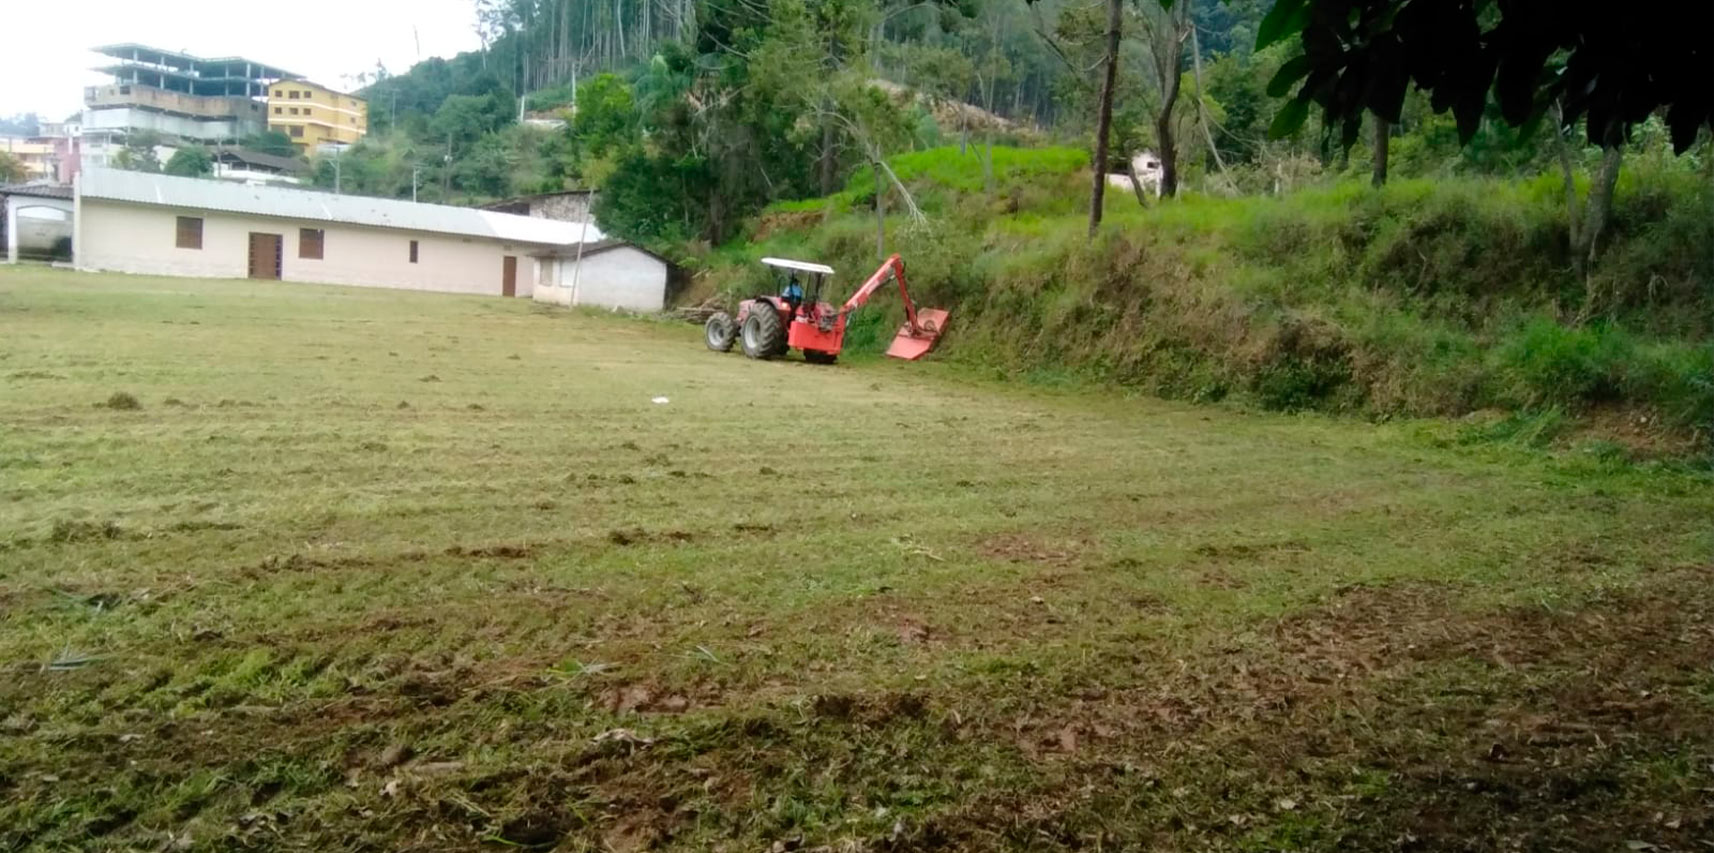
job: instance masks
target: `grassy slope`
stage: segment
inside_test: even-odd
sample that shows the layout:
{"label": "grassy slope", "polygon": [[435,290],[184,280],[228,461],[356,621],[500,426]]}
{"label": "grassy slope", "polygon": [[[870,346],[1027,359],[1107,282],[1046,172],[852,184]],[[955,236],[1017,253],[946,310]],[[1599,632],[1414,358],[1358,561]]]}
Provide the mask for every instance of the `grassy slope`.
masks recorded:
{"label": "grassy slope", "polygon": [[[938,365],[761,363],[703,352],[696,329],[540,310],[527,303],[358,289],[90,276],[27,269],[0,271],[0,665],[0,849],[467,849],[476,845],[763,850],[776,841],[842,849],[957,848],[1369,849],[1612,848],[1630,839],[1680,847],[1713,833],[1714,706],[1710,484],[1707,475],[1627,466],[1598,454],[1545,455],[1486,444],[1448,445],[1444,426],[1360,423],[999,386]],[[123,390],[140,408],[98,406]]]}
{"label": "grassy slope", "polygon": [[[939,149],[897,157],[896,168],[930,214],[929,226],[913,228],[893,217],[890,246],[907,258],[920,297],[955,307],[958,320],[943,355],[1007,375],[1095,378],[1174,398],[1217,399],[1236,393],[1277,409],[1313,408],[1391,414],[1460,414],[1479,409],[1584,411],[1625,406],[1705,443],[1714,426],[1714,187],[1675,164],[1636,162],[1624,177],[1602,259],[1586,287],[1568,274],[1560,186],[1550,178],[1524,183],[1469,179],[1396,181],[1381,191],[1349,184],[1300,191],[1281,198],[1186,198],[1141,211],[1128,191],[1109,191],[1103,237],[1086,242],[1086,159],[1077,151],[996,149],[993,191],[987,193],[978,154]],[[826,260],[844,271],[874,267],[873,178],[864,172],[827,201],[784,204],[763,216],[756,245],[734,247],[714,258],[714,279],[737,291],[760,287],[752,260],[758,254],[797,254]]]}

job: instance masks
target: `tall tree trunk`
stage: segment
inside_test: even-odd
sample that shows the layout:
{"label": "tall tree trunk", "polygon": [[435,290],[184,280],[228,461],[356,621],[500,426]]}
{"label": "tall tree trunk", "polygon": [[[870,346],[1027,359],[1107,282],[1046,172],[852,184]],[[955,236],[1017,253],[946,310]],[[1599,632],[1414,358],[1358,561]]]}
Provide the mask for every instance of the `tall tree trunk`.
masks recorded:
{"label": "tall tree trunk", "polygon": [[[1205,140],[1213,159],[1223,175],[1227,174],[1226,166],[1222,159],[1209,125],[1204,107],[1204,92],[1199,38],[1194,18],[1187,12],[1191,30],[1191,51],[1196,89],[1195,95],[1198,121],[1202,128]],[[1191,0],[1185,0],[1186,4]]]}
{"label": "tall tree trunk", "polygon": [[1105,72],[1099,100],[1094,156],[1092,163],[1093,180],[1088,230],[1088,236],[1091,240],[1098,232],[1102,217],[1113,103],[1117,75],[1122,21],[1122,0],[1107,0],[1108,12],[1108,24],[1106,36]]}
{"label": "tall tree trunk", "polygon": [[834,144],[835,139],[833,123],[830,119],[822,118],[821,148],[818,166],[820,193],[823,197],[830,195],[834,192],[833,186],[836,175],[836,162]]}
{"label": "tall tree trunk", "polygon": [[1567,225],[1571,259],[1574,273],[1580,280],[1583,276],[1583,264],[1580,250],[1582,245],[1580,227],[1581,215],[1567,133],[1574,130],[1564,126],[1562,109],[1556,101],[1553,111],[1556,155],[1561,168],[1564,195],[1566,204]]}
{"label": "tall tree trunk", "polygon": [[1585,287],[1585,301],[1579,320],[1585,320],[1599,308],[1593,268],[1598,256],[1600,238],[1610,215],[1614,192],[1622,158],[1622,141],[1610,134],[1604,145],[1600,167],[1592,179],[1586,207],[1587,213],[1580,235],[1583,246],[1573,246],[1581,260],[1579,264]]}
{"label": "tall tree trunk", "polygon": [[1575,128],[1565,126],[1561,104],[1555,102],[1553,109],[1556,153],[1561,169],[1566,208],[1570,258],[1574,274],[1585,286],[1585,302],[1577,317],[1580,324],[1597,309],[1597,298],[1592,277],[1592,267],[1598,256],[1599,239],[1610,215],[1614,191],[1622,160],[1623,136],[1616,131],[1609,132],[1604,138],[1601,164],[1592,179],[1586,205],[1580,208],[1568,135],[1576,133]]}
{"label": "tall tree trunk", "polygon": [[1131,160],[1127,162],[1127,169],[1132,185],[1134,194],[1140,207],[1147,208],[1148,204],[1146,195],[1140,175],[1136,170],[1134,160]]}
{"label": "tall tree trunk", "polygon": [[624,38],[623,0],[615,0],[615,15],[614,28],[618,41],[618,51],[616,59],[622,59],[626,54]]}
{"label": "tall tree trunk", "polygon": [[1377,188],[1384,186],[1387,180],[1391,124],[1387,119],[1377,116],[1375,120],[1374,152],[1372,178],[1372,185]]}
{"label": "tall tree trunk", "polygon": [[1161,91],[1161,101],[1155,124],[1161,165],[1160,196],[1175,197],[1178,187],[1176,133],[1174,114],[1180,90],[1183,71],[1184,42],[1190,33],[1189,0],[1180,0],[1166,14],[1164,20],[1152,35],[1153,53]]}

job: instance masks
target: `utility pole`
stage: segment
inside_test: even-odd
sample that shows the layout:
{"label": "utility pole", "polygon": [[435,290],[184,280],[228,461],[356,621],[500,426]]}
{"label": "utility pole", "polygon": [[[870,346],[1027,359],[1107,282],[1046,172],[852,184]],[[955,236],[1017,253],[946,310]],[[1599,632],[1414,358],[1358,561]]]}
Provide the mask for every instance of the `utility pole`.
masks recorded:
{"label": "utility pole", "polygon": [[333,159],[335,171],[335,193],[341,195],[342,191],[341,149],[335,148],[334,150]]}
{"label": "utility pole", "polygon": [[574,307],[580,303],[580,297],[579,286],[583,256],[595,195],[593,190],[585,196],[585,206],[580,237],[578,243],[569,299],[569,304]]}
{"label": "utility pole", "polygon": [[412,200],[414,204],[418,199],[418,179],[420,167],[413,165],[412,170]]}

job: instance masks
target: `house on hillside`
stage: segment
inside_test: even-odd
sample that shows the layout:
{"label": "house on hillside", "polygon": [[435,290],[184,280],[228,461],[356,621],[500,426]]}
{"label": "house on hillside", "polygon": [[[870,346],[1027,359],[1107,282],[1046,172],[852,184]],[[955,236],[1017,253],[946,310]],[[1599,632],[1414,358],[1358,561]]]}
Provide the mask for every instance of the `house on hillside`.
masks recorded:
{"label": "house on hillside", "polygon": [[277,183],[296,184],[308,171],[307,163],[292,157],[286,157],[254,151],[234,146],[217,146],[212,152],[214,176],[226,180],[242,181],[248,183]]}
{"label": "house on hillside", "polygon": [[[1129,168],[1136,176],[1145,192],[1151,192],[1158,198],[1161,191],[1161,184],[1164,172],[1159,157],[1150,151],[1143,151],[1134,156],[1130,162]],[[1123,172],[1109,172],[1106,176],[1108,185],[1130,192],[1135,192],[1132,174]]]}
{"label": "house on hillside", "polygon": [[537,271],[531,257],[577,243],[580,228],[569,223],[476,209],[327,193],[280,186],[253,186],[231,182],[102,169],[86,169],[79,175],[75,203],[75,263],[79,269],[162,275],[261,279],[523,297],[533,294]]}
{"label": "house on hillside", "polygon": [[588,232],[584,239],[595,241],[604,239],[605,235],[594,222],[592,210],[593,192],[589,190],[564,190],[511,198],[485,205],[482,209],[494,211],[587,225]]}
{"label": "house on hillside", "polygon": [[560,247],[535,254],[539,271],[534,300],[568,306],[592,306],[635,311],[661,311],[667,303],[675,268],[666,258],[623,240],[605,239],[586,243]]}

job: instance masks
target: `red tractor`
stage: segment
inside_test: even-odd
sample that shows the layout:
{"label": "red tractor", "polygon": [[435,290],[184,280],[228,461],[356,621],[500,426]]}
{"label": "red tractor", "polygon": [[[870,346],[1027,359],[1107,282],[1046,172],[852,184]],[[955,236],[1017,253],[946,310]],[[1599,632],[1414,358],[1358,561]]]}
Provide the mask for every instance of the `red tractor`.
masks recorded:
{"label": "red tractor", "polygon": [[[841,352],[848,316],[862,305],[891,277],[897,280],[908,318],[886,351],[887,356],[916,361],[936,344],[950,313],[944,309],[918,309],[908,295],[903,260],[895,253],[839,308],[820,299],[833,268],[820,264],[775,258],[762,258],[762,263],[777,270],[785,281],[778,295],[760,296],[741,302],[736,320],[724,311],[710,316],[704,328],[709,349],[726,353],[737,341],[750,358],[769,359],[785,355],[791,348],[799,349],[807,362],[831,365]],[[807,292],[799,276],[809,279]]]}

